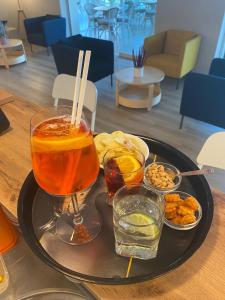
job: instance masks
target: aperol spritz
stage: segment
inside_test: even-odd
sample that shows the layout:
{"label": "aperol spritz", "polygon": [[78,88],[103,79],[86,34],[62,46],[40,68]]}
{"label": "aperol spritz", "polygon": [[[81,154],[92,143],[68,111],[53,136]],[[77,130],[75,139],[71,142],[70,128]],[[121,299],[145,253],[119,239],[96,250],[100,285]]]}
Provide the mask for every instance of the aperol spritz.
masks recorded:
{"label": "aperol spritz", "polygon": [[126,185],[137,184],[142,182],[144,176],[144,172],[145,160],[144,155],[139,151],[122,147],[118,147],[120,148],[115,148],[108,150],[104,156],[103,160],[105,179],[108,191],[108,195],[107,204],[112,205],[113,198],[116,192],[122,187]]}
{"label": "aperol spritz", "polygon": [[99,171],[99,163],[97,157],[92,135],[83,119],[78,129],[70,122],[70,118],[61,116],[61,117],[52,118],[43,122],[34,129],[32,134],[31,141],[33,167],[38,184],[47,192],[54,195],[69,195],[87,188],[95,181]]}
{"label": "aperol spritz", "polygon": [[[99,169],[99,162],[92,134],[86,121],[83,117],[78,128],[71,121],[71,107],[59,107],[48,109],[36,114],[31,121],[31,149],[33,169],[36,180],[40,187],[49,194],[56,196],[71,196],[74,212],[73,217],[67,212],[61,215],[57,221],[57,230],[61,238],[66,242],[72,244],[81,244],[94,238],[100,230],[100,223],[89,220],[84,221],[79,211],[76,194],[81,191],[91,186],[95,181],[98,175]],[[79,236],[75,241],[76,233],[76,228],[86,240],[81,241]],[[89,230],[88,227],[90,223],[96,224],[96,228]],[[72,223],[69,230],[68,223]]]}

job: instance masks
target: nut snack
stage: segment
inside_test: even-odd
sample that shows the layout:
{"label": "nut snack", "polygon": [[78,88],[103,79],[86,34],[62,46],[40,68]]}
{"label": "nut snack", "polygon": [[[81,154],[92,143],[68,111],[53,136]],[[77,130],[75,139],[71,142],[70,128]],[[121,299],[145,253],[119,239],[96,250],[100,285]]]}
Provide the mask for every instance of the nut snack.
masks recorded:
{"label": "nut snack", "polygon": [[173,180],[175,177],[175,175],[173,171],[167,171],[165,167],[163,165],[155,163],[152,163],[147,169],[145,175],[146,177],[154,187],[159,188],[168,188],[170,189],[174,187],[175,185],[174,181]]}

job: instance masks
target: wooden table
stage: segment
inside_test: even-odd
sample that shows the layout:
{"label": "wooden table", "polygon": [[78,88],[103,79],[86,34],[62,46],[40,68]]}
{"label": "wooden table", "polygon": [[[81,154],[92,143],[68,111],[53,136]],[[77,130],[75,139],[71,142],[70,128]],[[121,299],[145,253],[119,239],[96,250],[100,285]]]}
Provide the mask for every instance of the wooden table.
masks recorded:
{"label": "wooden table", "polygon": [[[149,299],[188,300],[225,299],[225,267],[224,269],[225,253],[225,194],[218,191],[213,191],[215,210],[213,223],[209,233],[205,241],[201,247],[190,259],[177,269],[160,278],[138,284],[123,286],[109,286],[103,285],[85,284],[96,296],[99,299]],[[16,99],[14,102],[4,105],[4,110],[11,122],[12,130],[0,137],[0,201],[16,216],[17,201],[20,188],[31,167],[29,143],[29,121],[31,116],[40,109],[38,106],[28,103]]]}
{"label": "wooden table", "polygon": [[156,68],[150,67],[143,67],[143,76],[136,77],[134,73],[135,69],[132,67],[119,70],[115,72],[116,84],[116,105],[121,105],[132,108],[147,108],[147,110],[151,110],[151,108],[159,103],[161,99],[161,94],[160,83],[164,78],[165,74],[160,70]]}
{"label": "wooden table", "polygon": [[40,107],[30,103],[22,101],[15,97],[11,99],[15,99],[14,102],[8,103],[1,107],[11,123],[11,130],[0,136],[0,201],[15,217],[17,214],[17,200],[21,186],[31,168],[30,147],[30,140],[29,136],[30,120],[31,116],[36,112],[40,110]]}
{"label": "wooden table", "polygon": [[94,10],[97,12],[106,12],[110,10],[112,8],[118,8],[119,10],[119,7],[117,6],[97,6],[93,8],[95,9]]}
{"label": "wooden table", "polygon": [[94,10],[98,12],[101,11],[99,12],[104,12],[109,10],[111,7],[109,6],[98,6],[94,7]]}
{"label": "wooden table", "polygon": [[86,284],[90,290],[96,294],[99,299],[141,299],[145,300],[149,299],[172,300],[208,300],[225,299],[225,267],[224,269],[225,253],[225,194],[218,191],[213,191],[213,195],[215,206],[214,216],[212,225],[207,237],[200,249],[187,261],[177,269],[157,279],[137,284],[122,286],[104,286],[100,285]]}

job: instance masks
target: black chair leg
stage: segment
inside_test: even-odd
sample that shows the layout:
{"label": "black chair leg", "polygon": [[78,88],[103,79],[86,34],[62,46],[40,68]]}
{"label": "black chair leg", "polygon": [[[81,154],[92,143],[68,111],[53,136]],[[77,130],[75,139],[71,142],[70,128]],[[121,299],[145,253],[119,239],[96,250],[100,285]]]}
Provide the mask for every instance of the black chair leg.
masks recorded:
{"label": "black chair leg", "polygon": [[111,73],[111,88],[113,85],[113,75]]}
{"label": "black chair leg", "polygon": [[177,79],[176,84],[176,90],[180,89],[179,88],[180,79]]}
{"label": "black chair leg", "polygon": [[32,53],[33,51],[32,44],[30,44],[30,47]]}
{"label": "black chair leg", "polygon": [[182,115],[181,117],[180,126],[179,124],[179,129],[182,129],[184,117],[184,115]]}

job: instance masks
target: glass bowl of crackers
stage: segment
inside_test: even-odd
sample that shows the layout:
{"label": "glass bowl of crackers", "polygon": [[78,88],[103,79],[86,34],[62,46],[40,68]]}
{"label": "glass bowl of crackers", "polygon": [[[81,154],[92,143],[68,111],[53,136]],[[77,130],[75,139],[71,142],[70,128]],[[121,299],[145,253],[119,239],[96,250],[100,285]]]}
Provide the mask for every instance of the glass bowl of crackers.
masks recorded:
{"label": "glass bowl of crackers", "polygon": [[144,183],[151,188],[155,189],[158,193],[165,194],[169,192],[174,191],[179,187],[182,179],[182,176],[180,175],[180,171],[174,166],[170,164],[163,162],[155,162],[150,164],[145,168],[144,179]]}
{"label": "glass bowl of crackers", "polygon": [[179,230],[188,230],[193,228],[200,222],[202,215],[202,209],[200,204],[195,197],[185,192],[179,191],[175,191],[177,192],[172,192],[164,195],[165,203],[165,219],[164,223],[168,226],[174,229]]}

